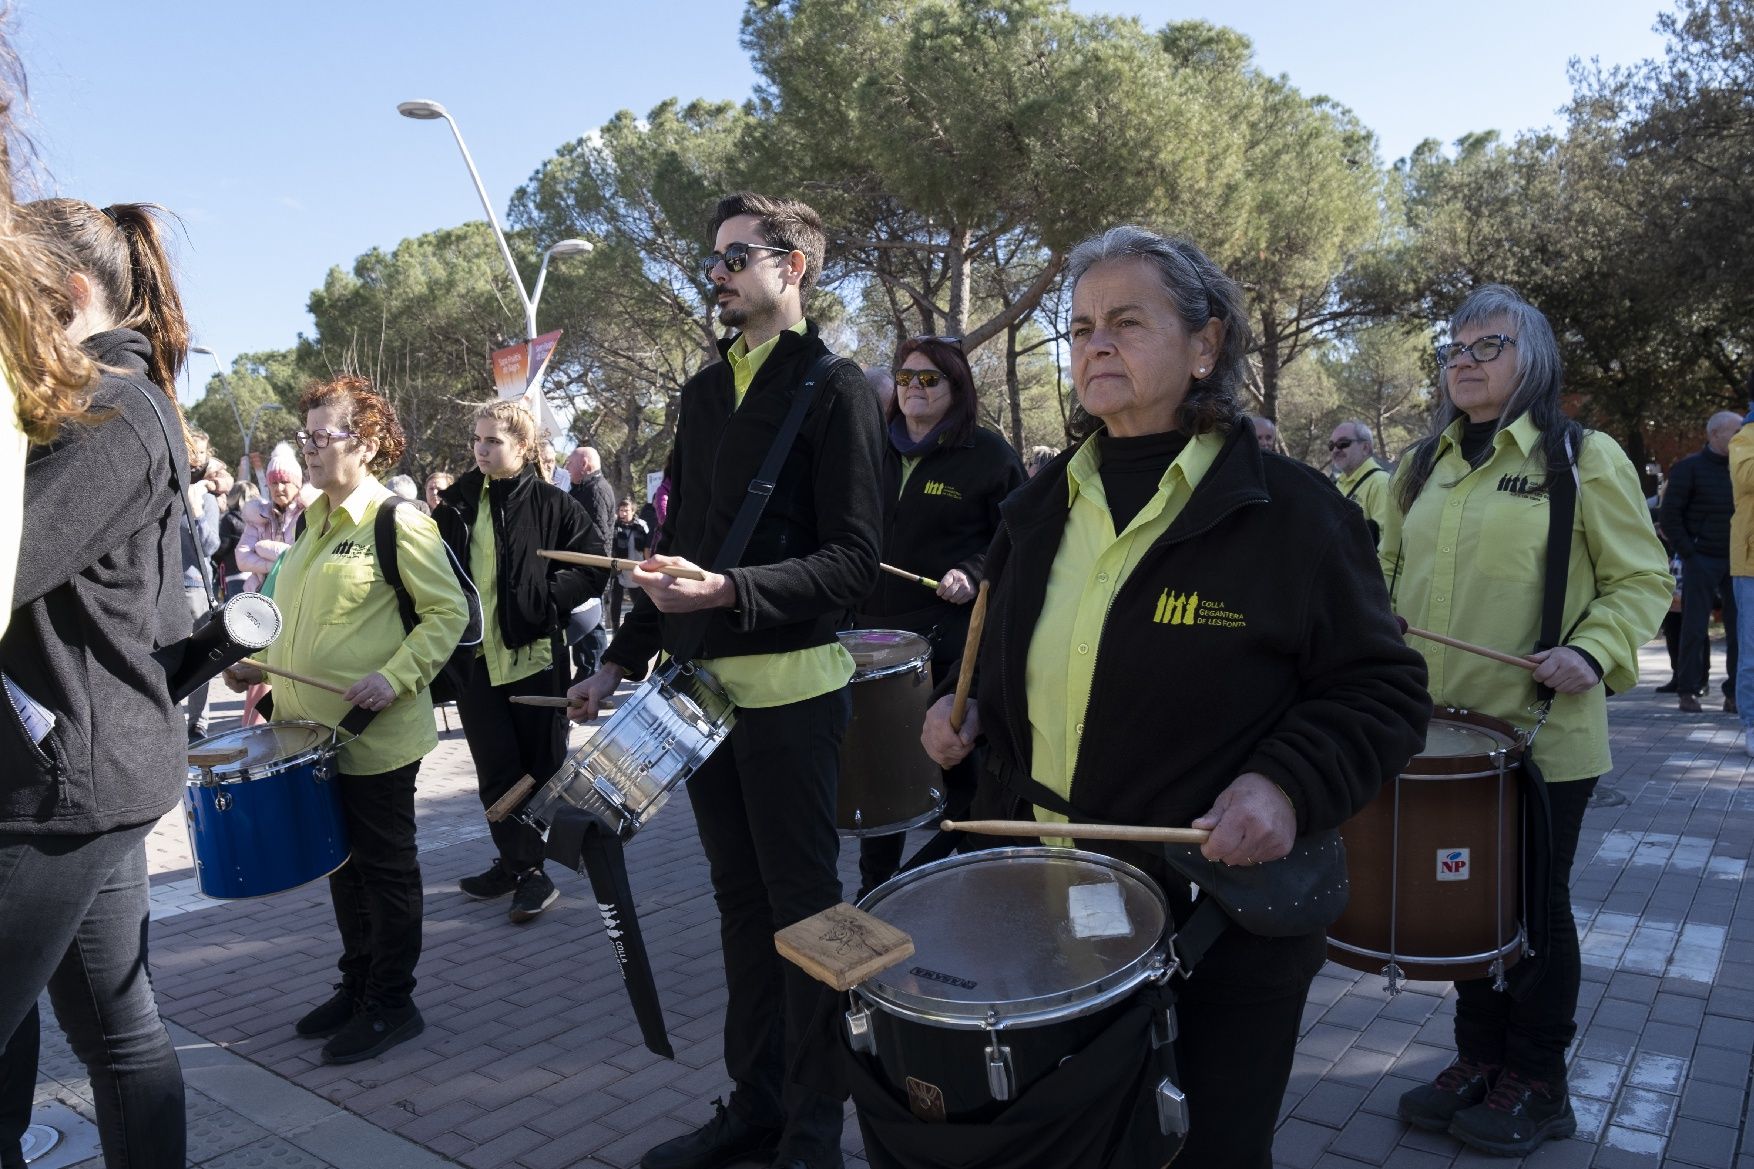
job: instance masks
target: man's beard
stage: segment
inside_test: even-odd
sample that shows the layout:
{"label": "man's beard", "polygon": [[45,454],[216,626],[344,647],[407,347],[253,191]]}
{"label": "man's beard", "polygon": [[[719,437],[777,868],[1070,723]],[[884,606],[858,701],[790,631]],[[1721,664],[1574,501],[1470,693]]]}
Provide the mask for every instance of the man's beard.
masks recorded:
{"label": "man's beard", "polygon": [[759,289],[756,294],[737,293],[729,300],[719,304],[718,309],[720,324],[744,330],[752,319],[772,312],[776,302],[771,296],[762,296]]}

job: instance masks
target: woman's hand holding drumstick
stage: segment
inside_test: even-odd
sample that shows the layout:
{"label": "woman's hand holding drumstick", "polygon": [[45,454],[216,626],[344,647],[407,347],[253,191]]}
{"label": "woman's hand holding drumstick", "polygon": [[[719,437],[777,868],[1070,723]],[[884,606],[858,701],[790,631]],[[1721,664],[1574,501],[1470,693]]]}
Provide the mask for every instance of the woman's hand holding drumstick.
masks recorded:
{"label": "woman's hand holding drumstick", "polygon": [[922,745],[930,757],[942,767],[949,768],[966,758],[980,735],[978,704],[969,697],[986,615],[989,585],[983,580],[976,595],[955,693],[936,702],[928,712],[921,736]]}
{"label": "woman's hand holding drumstick", "polygon": [[246,685],[253,681],[259,681],[261,674],[275,675],[340,696],[350,704],[367,710],[380,711],[393,704],[396,698],[394,689],[381,673],[371,673],[360,679],[349,688],[280,667],[268,665],[256,659],[245,657],[237,664],[253,671],[259,676],[252,678],[249,674],[234,667],[226,672],[229,685],[234,676]]}
{"label": "woman's hand holding drumstick", "polygon": [[1398,615],[1396,620],[1403,634],[1414,636],[1505,664],[1531,671],[1534,681],[1562,694],[1575,694],[1585,692],[1601,682],[1601,678],[1581,653],[1568,647],[1557,647],[1525,656],[1513,655],[1411,626]]}

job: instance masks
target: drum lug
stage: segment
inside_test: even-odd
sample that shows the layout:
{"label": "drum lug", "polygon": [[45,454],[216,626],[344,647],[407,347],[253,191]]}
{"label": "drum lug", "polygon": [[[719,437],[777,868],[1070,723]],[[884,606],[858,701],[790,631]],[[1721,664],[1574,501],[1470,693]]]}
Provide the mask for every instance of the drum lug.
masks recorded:
{"label": "drum lug", "polygon": [[1186,1134],[1189,1127],[1185,1094],[1167,1077],[1160,1081],[1155,1092],[1160,1130],[1165,1137]]}
{"label": "drum lug", "polygon": [[871,1024],[871,1013],[868,1007],[856,1006],[845,1014],[849,1045],[853,1051],[876,1057],[876,1044]]}
{"label": "drum lug", "polygon": [[1386,980],[1384,990],[1391,998],[1397,996],[1400,992],[1400,985],[1405,979],[1404,973],[1397,963],[1391,960],[1381,971]]}
{"label": "drum lug", "polygon": [[990,1039],[985,1052],[987,1077],[990,1094],[995,1101],[1004,1102],[1012,1099],[1015,1091],[1015,1075],[1011,1050],[1008,1045],[999,1044],[996,1033]]}
{"label": "drum lug", "polygon": [[863,826],[862,815],[862,809],[855,808],[853,816],[853,827],[855,832],[862,830]]}
{"label": "drum lug", "polygon": [[1151,1045],[1153,1050],[1157,1050],[1174,1042],[1180,1032],[1174,1007],[1166,1007],[1160,1016],[1153,1018],[1151,1026]]}
{"label": "drum lug", "polygon": [[324,783],[334,777],[333,765],[326,759],[314,764],[312,773],[315,781]]}
{"label": "drum lug", "polygon": [[1502,957],[1493,961],[1489,969],[1493,980],[1493,990],[1498,993],[1503,993],[1509,988],[1505,975],[1505,966]]}
{"label": "drum lug", "polygon": [[217,811],[222,812],[228,811],[233,806],[233,798],[229,792],[222,790],[217,792],[214,798],[214,806]]}

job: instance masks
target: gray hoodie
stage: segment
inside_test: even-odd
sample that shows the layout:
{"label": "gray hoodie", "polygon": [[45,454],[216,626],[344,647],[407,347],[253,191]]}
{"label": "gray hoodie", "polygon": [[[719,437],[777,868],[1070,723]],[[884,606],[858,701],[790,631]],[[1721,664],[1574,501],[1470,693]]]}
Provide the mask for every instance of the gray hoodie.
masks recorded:
{"label": "gray hoodie", "polygon": [[99,421],[68,426],[55,442],[31,449],[26,471],[24,528],[10,625],[0,643],[0,671],[56,717],[55,726],[39,747],[30,742],[10,701],[0,698],[0,832],[91,834],[151,822],[179,800],[186,767],[186,731],[168,695],[165,668],[153,654],[189,635],[191,620],[183,593],[180,529],[183,509],[167,440],[153,406],[157,401],[173,434],[177,433],[163,392],[146,380],[147,340],[134,331],[118,330],[90,337],[85,348],[108,369],[92,402]]}

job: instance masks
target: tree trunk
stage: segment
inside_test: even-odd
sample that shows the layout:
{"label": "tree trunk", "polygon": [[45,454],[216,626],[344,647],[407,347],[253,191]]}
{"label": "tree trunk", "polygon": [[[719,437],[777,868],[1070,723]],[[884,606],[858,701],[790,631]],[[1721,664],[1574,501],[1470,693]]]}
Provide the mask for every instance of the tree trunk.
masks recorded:
{"label": "tree trunk", "polygon": [[1014,448],[1021,455],[1025,449],[1021,416],[1021,391],[1019,374],[1017,341],[1020,324],[1014,324],[1006,329],[1006,380],[1010,420],[1011,442]]}
{"label": "tree trunk", "polygon": [[953,227],[950,233],[947,259],[950,266],[949,296],[944,335],[960,337],[965,335],[970,309],[972,256],[967,251],[971,233],[966,227]]}
{"label": "tree trunk", "polygon": [[1260,308],[1261,326],[1259,353],[1260,359],[1261,402],[1260,415],[1276,423],[1278,386],[1281,366],[1279,347],[1279,328],[1271,302],[1263,301]]}

